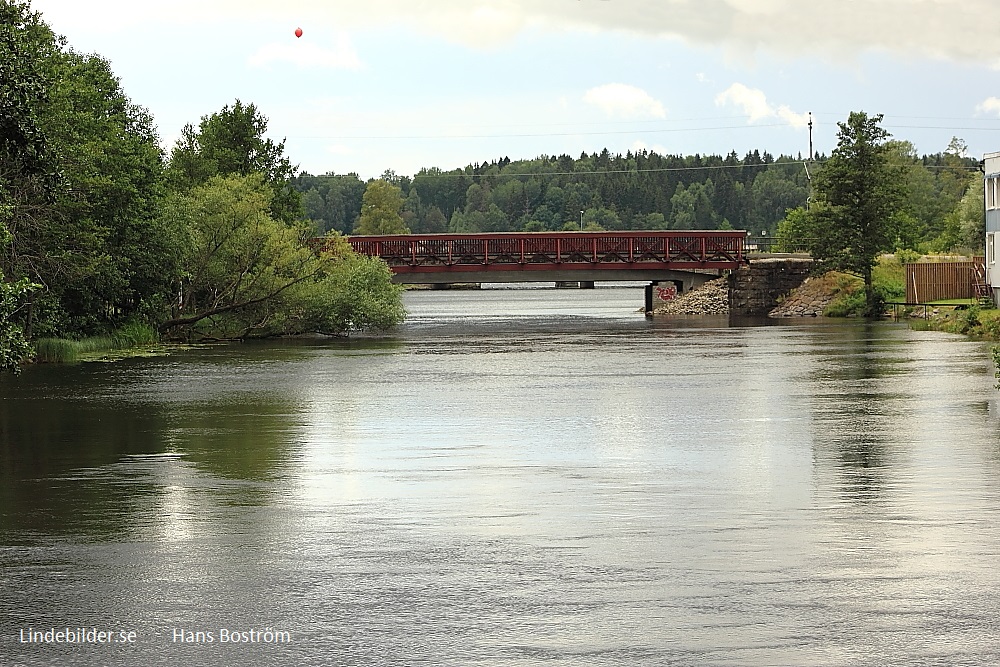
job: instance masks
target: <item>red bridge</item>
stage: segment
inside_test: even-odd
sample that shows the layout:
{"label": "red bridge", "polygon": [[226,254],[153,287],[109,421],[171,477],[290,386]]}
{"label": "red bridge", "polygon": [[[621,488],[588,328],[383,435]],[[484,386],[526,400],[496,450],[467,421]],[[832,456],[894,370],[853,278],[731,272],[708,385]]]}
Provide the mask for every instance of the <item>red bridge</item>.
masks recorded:
{"label": "red bridge", "polygon": [[396,281],[403,283],[433,283],[603,281],[636,280],[683,282],[697,284],[725,269],[734,269],[747,262],[745,255],[746,231],[677,231],[575,232],[354,236],[346,238],[357,252],[382,258],[394,272]]}

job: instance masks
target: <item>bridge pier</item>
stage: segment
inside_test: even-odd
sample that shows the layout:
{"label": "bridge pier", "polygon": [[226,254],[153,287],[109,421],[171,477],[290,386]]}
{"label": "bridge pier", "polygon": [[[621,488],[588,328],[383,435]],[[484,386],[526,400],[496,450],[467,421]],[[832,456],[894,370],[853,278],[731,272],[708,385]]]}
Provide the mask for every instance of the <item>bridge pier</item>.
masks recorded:
{"label": "bridge pier", "polygon": [[652,315],[656,308],[667,302],[672,300],[685,291],[685,280],[670,280],[654,281],[645,287],[645,308],[644,312],[648,315]]}

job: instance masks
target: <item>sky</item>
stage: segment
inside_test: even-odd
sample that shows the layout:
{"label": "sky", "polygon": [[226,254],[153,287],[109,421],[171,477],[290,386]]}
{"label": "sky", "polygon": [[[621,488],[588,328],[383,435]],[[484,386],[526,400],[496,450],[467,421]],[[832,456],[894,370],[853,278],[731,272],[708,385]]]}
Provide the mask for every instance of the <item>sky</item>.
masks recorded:
{"label": "sky", "polygon": [[912,142],[920,155],[945,150],[954,136],[963,140],[974,158],[1000,149],[1000,6],[996,0],[280,0],[31,0],[32,7],[73,49],[107,58],[131,101],[150,110],[167,151],[184,128],[238,100],[255,105],[269,120],[268,137],[285,142],[286,154],[302,171],[378,177],[387,170],[410,176],[425,168],[451,169],[507,157],[513,160],[549,155],[652,150],[667,154],[744,154],[755,149],[776,155],[809,156],[811,113],[813,150],[828,154],[836,145],[837,126],[854,110],[880,115],[893,138]]}

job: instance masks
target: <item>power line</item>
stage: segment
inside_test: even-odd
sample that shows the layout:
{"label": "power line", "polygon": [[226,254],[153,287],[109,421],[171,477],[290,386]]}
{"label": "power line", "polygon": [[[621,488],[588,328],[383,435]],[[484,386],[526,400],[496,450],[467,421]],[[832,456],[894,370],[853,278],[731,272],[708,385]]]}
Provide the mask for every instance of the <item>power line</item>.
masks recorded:
{"label": "power line", "polygon": [[519,134],[481,134],[459,135],[371,135],[367,136],[333,135],[317,135],[293,136],[288,138],[303,139],[367,140],[424,140],[492,138],[536,138],[566,136],[587,136],[666,133],[704,131],[735,130],[780,127],[791,127],[784,123],[768,124],[690,128],[615,130],[592,132],[527,133]]}
{"label": "power line", "polygon": [[[424,134],[402,135],[292,135],[287,138],[294,139],[315,139],[347,141],[352,140],[443,140],[526,138],[537,138],[579,136],[636,135],[662,134],[684,132],[751,130],[769,128],[794,127],[786,123],[768,123],[764,124],[712,126],[703,127],[655,128],[642,129],[560,132],[468,134]],[[886,127],[896,129],[918,129],[931,130],[1000,132],[1000,125],[995,127],[977,126],[941,126],[886,123]]]}

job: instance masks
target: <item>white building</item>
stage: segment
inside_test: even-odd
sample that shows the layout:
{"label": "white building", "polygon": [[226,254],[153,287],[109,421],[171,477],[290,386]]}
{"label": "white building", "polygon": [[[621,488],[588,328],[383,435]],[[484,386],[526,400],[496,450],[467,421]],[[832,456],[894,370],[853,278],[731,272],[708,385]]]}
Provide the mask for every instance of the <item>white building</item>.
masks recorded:
{"label": "white building", "polygon": [[986,236],[985,261],[986,269],[986,282],[990,287],[994,304],[1000,304],[1000,267],[997,263],[998,255],[1000,248],[1000,152],[986,153],[983,162],[985,193],[985,214]]}

